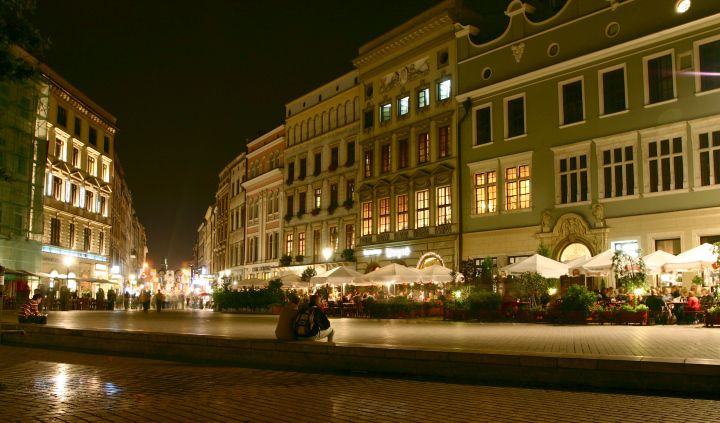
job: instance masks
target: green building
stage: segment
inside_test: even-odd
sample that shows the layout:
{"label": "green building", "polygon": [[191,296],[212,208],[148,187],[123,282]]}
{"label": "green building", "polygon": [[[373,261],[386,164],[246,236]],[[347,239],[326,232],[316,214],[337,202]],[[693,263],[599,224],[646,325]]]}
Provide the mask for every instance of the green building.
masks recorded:
{"label": "green building", "polygon": [[462,225],[461,257],[479,260],[490,255],[502,266],[534,253],[542,239],[558,258],[564,260],[613,248],[650,253],[659,249],[675,254],[703,243],[720,241],[720,5],[717,1],[637,0],[550,0],[527,3],[506,0],[507,9],[482,27],[457,26],[458,97]]}

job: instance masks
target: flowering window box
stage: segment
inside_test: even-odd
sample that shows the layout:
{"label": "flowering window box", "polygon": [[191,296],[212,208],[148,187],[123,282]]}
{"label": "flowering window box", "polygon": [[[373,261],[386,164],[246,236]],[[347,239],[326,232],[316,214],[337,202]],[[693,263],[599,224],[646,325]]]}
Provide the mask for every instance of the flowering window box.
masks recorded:
{"label": "flowering window box", "polygon": [[717,314],[713,316],[712,314],[706,312],[705,315],[705,326],[708,327],[716,325],[720,325],[720,314]]}
{"label": "flowering window box", "polygon": [[621,311],[618,315],[618,323],[627,324],[638,324],[642,325],[643,323],[647,324],[648,313],[643,311]]}
{"label": "flowering window box", "polygon": [[294,181],[294,179],[290,178],[289,178],[285,181],[286,183],[286,185],[292,185]]}
{"label": "flowering window box", "polygon": [[329,168],[328,166],[328,170],[329,172],[333,172],[337,169],[337,165],[335,164],[330,164]]}
{"label": "flowering window box", "polygon": [[317,208],[311,211],[312,216],[317,216],[320,212],[321,209]]}

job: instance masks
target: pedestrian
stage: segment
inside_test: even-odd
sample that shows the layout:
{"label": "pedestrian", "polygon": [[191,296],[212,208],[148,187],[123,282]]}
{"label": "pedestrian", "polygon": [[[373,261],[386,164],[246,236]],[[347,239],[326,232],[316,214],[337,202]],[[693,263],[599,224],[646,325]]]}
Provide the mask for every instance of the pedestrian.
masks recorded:
{"label": "pedestrian", "polygon": [[293,328],[299,339],[318,340],[327,338],[329,342],[333,342],[335,330],[330,327],[330,323],[323,311],[321,305],[321,296],[317,294],[313,294],[310,298],[308,305],[299,312],[294,322]]}
{"label": "pedestrian", "polygon": [[125,310],[129,310],[128,309],[130,305],[130,296],[129,292],[126,291],[123,295],[123,305]]}
{"label": "pedestrian", "polygon": [[115,302],[117,297],[115,291],[111,288],[110,288],[107,294],[108,304],[108,310],[114,310],[114,308]]}
{"label": "pedestrian", "polygon": [[278,340],[294,340],[298,338],[294,331],[292,325],[299,311],[299,306],[300,298],[294,293],[290,293],[288,296],[288,301],[284,307],[281,310],[275,333]]}
{"label": "pedestrian", "polygon": [[32,299],[28,300],[20,309],[18,315],[18,319],[19,323],[30,323],[47,324],[47,315],[39,313],[38,308],[38,304],[43,300],[44,296],[41,294],[35,294]]}
{"label": "pedestrian", "polygon": [[157,312],[160,312],[163,307],[164,303],[164,298],[165,298],[164,294],[160,291],[158,291],[155,297],[156,309]]}
{"label": "pedestrian", "polygon": [[146,289],[141,293],[140,300],[141,301],[143,308],[143,312],[147,313],[149,311],[150,305],[150,292]]}
{"label": "pedestrian", "polygon": [[181,307],[181,309],[185,309],[186,302],[185,295],[182,293],[181,292],[179,296],[179,300]]}

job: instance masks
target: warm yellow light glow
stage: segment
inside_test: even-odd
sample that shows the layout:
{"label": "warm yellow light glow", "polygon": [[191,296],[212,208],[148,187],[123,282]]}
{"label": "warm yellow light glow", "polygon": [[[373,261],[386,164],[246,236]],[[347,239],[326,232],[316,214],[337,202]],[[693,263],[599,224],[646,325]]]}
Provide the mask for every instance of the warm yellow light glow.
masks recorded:
{"label": "warm yellow light glow", "polygon": [[636,288],[634,292],[636,292],[634,293],[638,295],[642,294],[643,290],[640,288]]}
{"label": "warm yellow light glow", "polygon": [[683,13],[690,9],[691,4],[691,0],[679,0],[676,5],[676,11],[679,13]]}
{"label": "warm yellow light glow", "polygon": [[554,295],[557,291],[557,289],[553,288],[549,290],[549,294],[552,295]]}
{"label": "warm yellow light glow", "polygon": [[455,293],[455,297],[458,298],[460,298],[462,294],[461,293],[460,291],[456,291]]}
{"label": "warm yellow light glow", "polygon": [[68,256],[66,256],[65,258],[64,256],[63,262],[69,267],[72,263],[72,258]]}

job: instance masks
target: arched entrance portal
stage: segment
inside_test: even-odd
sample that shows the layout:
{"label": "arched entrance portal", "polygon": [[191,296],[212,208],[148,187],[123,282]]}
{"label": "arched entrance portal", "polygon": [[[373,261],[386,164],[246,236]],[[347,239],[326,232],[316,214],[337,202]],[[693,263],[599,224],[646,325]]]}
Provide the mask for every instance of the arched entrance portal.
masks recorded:
{"label": "arched entrance portal", "polygon": [[441,256],[435,253],[425,253],[418,261],[417,269],[422,269],[434,265],[438,265],[444,267],[444,261]]}
{"label": "arched entrance portal", "polygon": [[379,265],[375,263],[372,263],[368,265],[366,269],[366,274],[378,269],[379,269],[380,266]]}
{"label": "arched entrance portal", "polygon": [[592,256],[590,249],[584,244],[579,242],[575,242],[567,245],[562,251],[559,257],[560,262],[565,262],[570,261],[577,258],[585,255]]}

